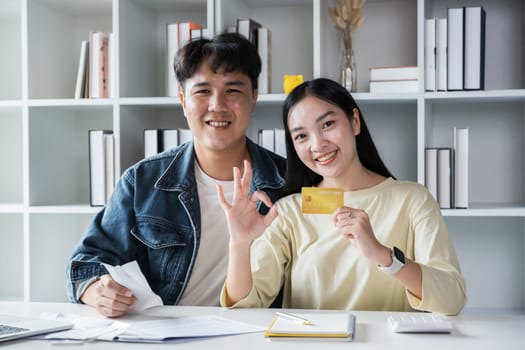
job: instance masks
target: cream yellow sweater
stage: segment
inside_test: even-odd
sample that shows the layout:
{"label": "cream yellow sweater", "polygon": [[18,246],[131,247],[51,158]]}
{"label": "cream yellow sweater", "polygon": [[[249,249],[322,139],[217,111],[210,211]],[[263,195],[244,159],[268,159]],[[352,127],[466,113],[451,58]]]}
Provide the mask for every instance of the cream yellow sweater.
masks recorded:
{"label": "cream yellow sweater", "polygon": [[[438,205],[426,188],[416,183],[399,181],[389,178],[380,184],[367,189],[344,193],[345,206],[362,209],[368,213],[376,238],[384,245],[389,247],[396,246],[404,251],[406,257],[421,264],[423,279],[423,296],[421,300],[410,293],[393,277],[382,273],[374,263],[363,257],[351,241],[344,238],[336,232],[331,215],[301,213],[301,194],[294,194],[277,201],[279,215],[261,237],[254,241],[251,250],[251,261],[254,284],[250,293],[232,307],[268,307],[284,284],[283,307],[292,308],[401,311],[422,310],[446,314],[458,314],[466,303],[465,283],[460,271],[458,260]],[[223,287],[221,302],[224,306],[226,292]]]}

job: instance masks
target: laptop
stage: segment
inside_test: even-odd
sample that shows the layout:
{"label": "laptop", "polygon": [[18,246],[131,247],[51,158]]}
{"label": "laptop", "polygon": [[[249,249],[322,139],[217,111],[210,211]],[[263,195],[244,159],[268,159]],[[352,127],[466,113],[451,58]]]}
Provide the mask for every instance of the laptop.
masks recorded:
{"label": "laptop", "polygon": [[44,319],[24,317],[4,314],[0,314],[0,342],[2,342],[38,335],[54,332],[71,329],[74,324],[59,321]]}

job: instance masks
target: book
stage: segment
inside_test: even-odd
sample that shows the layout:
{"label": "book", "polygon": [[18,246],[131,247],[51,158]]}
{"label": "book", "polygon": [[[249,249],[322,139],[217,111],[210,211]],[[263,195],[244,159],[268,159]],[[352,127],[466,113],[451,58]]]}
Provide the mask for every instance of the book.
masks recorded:
{"label": "book", "polygon": [[86,67],[88,62],[88,40],[82,40],[80,47],[80,53],[78,66],[77,73],[76,83],[75,87],[74,98],[77,99],[83,98],[85,94],[85,81],[87,73]]}
{"label": "book", "polygon": [[281,156],[281,157],[286,158],[286,149],[285,130],[283,129],[275,129],[274,132],[274,152]]}
{"label": "book", "polygon": [[106,202],[106,179],[108,172],[105,170],[108,163],[106,159],[106,142],[105,135],[112,134],[112,131],[106,130],[88,130],[89,156],[89,169],[90,191],[90,206],[104,206]]}
{"label": "book", "polygon": [[193,136],[191,131],[190,129],[180,128],[178,130],[178,137],[179,145],[193,140]]}
{"label": "book", "polygon": [[464,48],[464,90],[480,90],[484,89],[485,52],[485,18],[486,16],[483,7],[465,7],[465,25]]}
{"label": "book", "polygon": [[454,189],[455,193],[454,198],[454,208],[468,208],[469,196],[469,188],[468,190],[469,183],[468,179],[469,175],[469,128],[454,128],[454,155],[455,165],[454,167],[455,173],[454,177],[455,181]]}
{"label": "book", "polygon": [[425,19],[425,38],[424,49],[425,71],[425,91],[436,91],[436,18],[431,18],[429,19]]}
{"label": "book", "polygon": [[109,33],[108,32],[107,53],[108,53],[107,60],[107,75],[106,79],[107,91],[107,97],[113,98],[116,97],[116,91],[115,86],[116,78],[115,64],[114,60],[116,56],[116,45],[113,32]]}
{"label": "book", "polygon": [[108,97],[107,84],[108,44],[108,37],[106,33],[99,31],[90,33],[89,50],[90,57],[89,62],[90,62],[89,77],[89,97],[94,98],[103,98]]}
{"label": "book", "polygon": [[463,81],[464,73],[463,69],[464,59],[464,8],[447,8],[447,22],[448,26],[447,31],[447,90],[463,90]]}
{"label": "book", "polygon": [[261,70],[260,74],[258,78],[258,90],[259,94],[267,94],[271,92],[271,34],[268,28],[262,27],[258,29],[258,52],[261,59]]}
{"label": "book", "polygon": [[105,181],[105,203],[107,203],[114,189],[115,183],[114,155],[114,138],[112,133],[104,133],[104,143],[105,175],[104,179]]}
{"label": "book", "polygon": [[436,68],[437,72],[436,76],[437,84],[437,91],[447,91],[447,18],[439,18],[437,24],[436,43]]}
{"label": "book", "polygon": [[203,28],[198,24],[194,22],[190,21],[185,21],[187,22],[180,22],[179,25],[179,48],[183,47],[184,45],[192,39],[191,33],[195,30],[200,29],[199,30]]}
{"label": "book", "polygon": [[268,150],[273,152],[275,148],[275,139],[274,130],[272,129],[260,129],[258,135],[258,144]]}
{"label": "book", "polygon": [[419,86],[419,80],[391,80],[389,81],[370,81],[370,92],[373,93],[414,93],[418,92]]}
{"label": "book", "polygon": [[437,152],[437,157],[438,165],[437,167],[438,173],[437,177],[438,181],[437,191],[438,195],[437,197],[440,208],[447,209],[452,208],[454,203],[453,198],[453,176],[454,172],[453,170],[454,158],[453,149],[449,148],[440,148]]}
{"label": "book", "polygon": [[369,67],[370,75],[370,81],[379,81],[402,80],[417,80],[419,76],[418,70],[418,66],[383,66],[379,67]]}
{"label": "book", "polygon": [[144,158],[146,158],[156,154],[161,151],[161,133],[160,129],[145,129],[144,132]]}
{"label": "book", "polygon": [[355,327],[356,319],[355,315],[347,312],[334,311],[314,312],[298,312],[291,313],[290,316],[308,320],[310,324],[305,324],[294,319],[277,315],[272,321],[265,332],[265,337],[276,338],[301,339],[314,339],[352,341],[355,334]]}
{"label": "book", "polygon": [[176,129],[162,129],[161,134],[162,147],[161,150],[164,151],[175,147],[179,145],[178,138],[178,130]]}
{"label": "book", "polygon": [[425,148],[425,186],[437,201],[438,198],[437,193],[438,182],[437,177],[437,148]]}
{"label": "book", "polygon": [[170,97],[178,97],[179,86],[175,73],[174,68],[174,59],[177,51],[179,47],[179,23],[168,23],[166,26],[166,95]]}
{"label": "book", "polygon": [[256,21],[251,18],[247,19],[237,19],[236,31],[247,38],[258,48],[258,29],[262,27],[260,23]]}

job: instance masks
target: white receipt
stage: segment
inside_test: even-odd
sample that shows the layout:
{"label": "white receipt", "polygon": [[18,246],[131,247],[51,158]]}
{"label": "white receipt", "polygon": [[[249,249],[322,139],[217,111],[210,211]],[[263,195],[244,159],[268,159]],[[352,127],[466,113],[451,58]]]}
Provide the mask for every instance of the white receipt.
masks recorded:
{"label": "white receipt", "polygon": [[134,295],[137,299],[137,302],[131,309],[135,311],[142,311],[151,307],[163,305],[163,303],[160,297],[152,291],[146,279],[142,273],[136,261],[134,261],[121,265],[113,266],[103,263],[102,264],[107,270],[115,281],[119,284],[131,290]]}

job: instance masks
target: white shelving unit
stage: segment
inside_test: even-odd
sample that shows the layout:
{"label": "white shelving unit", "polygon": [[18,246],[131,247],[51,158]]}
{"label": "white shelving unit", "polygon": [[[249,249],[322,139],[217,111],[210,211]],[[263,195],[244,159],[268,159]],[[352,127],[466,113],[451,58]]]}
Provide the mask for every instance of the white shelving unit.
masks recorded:
{"label": "white shelving unit", "polygon": [[[248,131],[249,138],[256,139],[258,129],[281,126],[282,78],[283,74],[303,74],[306,79],[322,76],[337,79],[340,54],[339,36],[326,13],[335,0],[99,0],[83,1],[57,0],[4,0],[0,9],[0,137],[0,173],[0,278],[11,283],[0,285],[0,300],[65,301],[65,266],[72,249],[99,208],[89,207],[87,130],[94,128],[113,129],[116,140],[116,168],[119,173],[141,158],[143,128],[187,127],[178,99],[165,96],[165,25],[170,22],[192,20],[218,33],[235,23],[237,18],[252,17],[272,31],[272,94],[262,95]],[[525,311],[525,0],[492,1],[488,0],[368,0],[363,13],[366,22],[353,34],[358,70],[358,92],[354,94],[385,162],[398,178],[424,183],[424,147],[452,146],[452,127],[468,127],[470,131],[470,209],[443,211],[468,284],[468,308],[501,308]],[[385,65],[418,65],[423,77],[424,18],[445,17],[447,7],[480,5],[485,7],[487,16],[486,57],[486,90],[470,92],[420,92],[413,94],[369,94],[368,89],[368,67]],[[90,30],[113,31],[118,49],[114,63],[116,70],[116,98],[72,100],[80,41],[86,38]]]}

